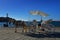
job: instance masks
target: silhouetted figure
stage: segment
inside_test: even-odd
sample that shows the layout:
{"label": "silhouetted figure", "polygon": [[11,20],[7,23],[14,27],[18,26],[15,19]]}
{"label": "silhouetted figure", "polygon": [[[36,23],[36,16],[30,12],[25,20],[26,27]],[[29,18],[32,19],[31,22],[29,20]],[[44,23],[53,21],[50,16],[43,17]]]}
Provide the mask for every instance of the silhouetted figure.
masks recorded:
{"label": "silhouetted figure", "polygon": [[31,29],[32,28],[33,28],[32,32],[35,33],[36,32],[37,24],[36,20],[33,20],[32,25]]}
{"label": "silhouetted figure", "polygon": [[17,33],[17,27],[18,25],[16,21],[15,20],[13,24],[15,25],[15,33]]}
{"label": "silhouetted figure", "polygon": [[23,20],[22,25],[23,29],[22,32],[26,33],[27,32],[27,28],[25,22]]}

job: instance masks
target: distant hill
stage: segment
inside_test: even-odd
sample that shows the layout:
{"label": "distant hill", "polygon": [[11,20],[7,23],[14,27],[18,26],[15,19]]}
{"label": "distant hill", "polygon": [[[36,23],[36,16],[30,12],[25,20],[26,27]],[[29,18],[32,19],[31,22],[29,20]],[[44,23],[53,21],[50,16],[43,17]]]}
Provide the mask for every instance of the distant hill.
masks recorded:
{"label": "distant hill", "polygon": [[0,22],[9,22],[11,20],[15,20],[15,19],[8,17],[0,17]]}

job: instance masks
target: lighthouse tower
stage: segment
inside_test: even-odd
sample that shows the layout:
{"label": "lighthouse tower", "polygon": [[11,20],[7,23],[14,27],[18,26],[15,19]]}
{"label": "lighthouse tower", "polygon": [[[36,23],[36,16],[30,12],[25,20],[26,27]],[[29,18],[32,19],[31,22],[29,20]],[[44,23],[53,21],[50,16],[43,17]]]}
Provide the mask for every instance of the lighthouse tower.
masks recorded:
{"label": "lighthouse tower", "polygon": [[8,17],[8,13],[7,12],[6,17]]}

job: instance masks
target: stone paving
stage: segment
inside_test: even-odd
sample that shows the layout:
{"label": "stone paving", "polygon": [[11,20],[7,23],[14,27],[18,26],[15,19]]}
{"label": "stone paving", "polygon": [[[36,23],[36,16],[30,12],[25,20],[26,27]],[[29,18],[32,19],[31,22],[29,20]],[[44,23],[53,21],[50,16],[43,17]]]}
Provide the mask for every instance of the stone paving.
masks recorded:
{"label": "stone paving", "polygon": [[14,32],[14,28],[0,28],[0,40],[60,40],[60,38],[36,38],[24,35],[25,34],[22,34],[21,30],[22,31],[21,27],[19,30],[18,28],[18,33],[16,33]]}

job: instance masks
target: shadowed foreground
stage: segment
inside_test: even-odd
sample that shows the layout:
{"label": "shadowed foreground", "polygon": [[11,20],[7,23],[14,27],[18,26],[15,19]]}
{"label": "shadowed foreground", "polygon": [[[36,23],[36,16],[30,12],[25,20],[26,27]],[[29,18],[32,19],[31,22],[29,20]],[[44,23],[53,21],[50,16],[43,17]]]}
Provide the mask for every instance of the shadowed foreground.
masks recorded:
{"label": "shadowed foreground", "polygon": [[58,32],[56,32],[52,34],[47,33],[49,34],[32,34],[34,33],[25,34],[28,36],[38,38],[45,38],[43,37],[52,38],[60,38],[60,33]]}
{"label": "shadowed foreground", "polygon": [[[13,32],[16,30],[13,28],[0,28],[0,40],[60,40],[60,33],[58,32],[54,34],[49,34],[45,35],[41,34],[22,34],[22,28],[18,28],[18,32],[17,33]],[[56,31],[59,31],[60,29],[59,30],[57,29]]]}

